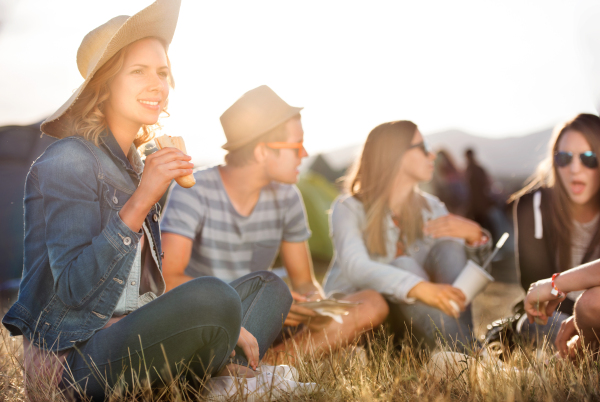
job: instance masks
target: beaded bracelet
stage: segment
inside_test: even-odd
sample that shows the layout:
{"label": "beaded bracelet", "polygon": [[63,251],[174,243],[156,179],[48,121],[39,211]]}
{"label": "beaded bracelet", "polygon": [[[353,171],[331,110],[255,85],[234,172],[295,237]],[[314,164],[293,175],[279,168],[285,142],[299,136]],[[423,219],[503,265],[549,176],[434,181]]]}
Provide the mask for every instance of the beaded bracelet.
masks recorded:
{"label": "beaded bracelet", "polygon": [[561,298],[565,296],[564,292],[560,291],[556,285],[555,283],[555,279],[561,274],[559,273],[555,273],[552,277],[551,284],[552,288],[551,293],[552,295]]}

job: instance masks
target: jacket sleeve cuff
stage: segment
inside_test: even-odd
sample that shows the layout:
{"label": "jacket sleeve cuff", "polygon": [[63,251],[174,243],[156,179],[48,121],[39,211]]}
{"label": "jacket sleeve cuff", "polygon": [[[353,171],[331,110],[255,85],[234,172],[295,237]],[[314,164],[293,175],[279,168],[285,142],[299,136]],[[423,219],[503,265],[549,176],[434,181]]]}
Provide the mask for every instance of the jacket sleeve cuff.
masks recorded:
{"label": "jacket sleeve cuff", "polygon": [[103,231],[104,235],[111,244],[121,253],[126,254],[135,250],[143,234],[142,229],[138,232],[133,231],[123,222],[118,213],[113,215]]}
{"label": "jacket sleeve cuff", "polygon": [[412,276],[406,278],[401,287],[398,291],[394,296],[392,301],[401,302],[407,304],[414,304],[417,299],[413,297],[408,297],[407,294],[418,284],[425,281],[425,280],[417,276],[410,275]]}

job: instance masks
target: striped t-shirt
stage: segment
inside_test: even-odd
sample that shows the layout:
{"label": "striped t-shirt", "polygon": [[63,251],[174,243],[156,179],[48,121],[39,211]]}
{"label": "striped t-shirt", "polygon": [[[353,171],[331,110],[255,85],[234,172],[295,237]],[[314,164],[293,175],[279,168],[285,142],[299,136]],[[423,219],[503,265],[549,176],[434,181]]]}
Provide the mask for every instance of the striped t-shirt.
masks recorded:
{"label": "striped t-shirt", "polygon": [[226,192],[217,165],[194,172],[196,183],[192,188],[186,189],[176,185],[172,188],[162,218],[161,231],[182,235],[193,240],[192,254],[188,265],[185,270],[185,274],[193,277],[214,276],[225,281],[231,281],[252,272],[271,268],[282,241],[299,242],[307,240],[310,236],[303,203],[296,185],[289,185],[272,182],[262,189],[257,203],[250,215],[246,217],[239,214],[232,205]]}

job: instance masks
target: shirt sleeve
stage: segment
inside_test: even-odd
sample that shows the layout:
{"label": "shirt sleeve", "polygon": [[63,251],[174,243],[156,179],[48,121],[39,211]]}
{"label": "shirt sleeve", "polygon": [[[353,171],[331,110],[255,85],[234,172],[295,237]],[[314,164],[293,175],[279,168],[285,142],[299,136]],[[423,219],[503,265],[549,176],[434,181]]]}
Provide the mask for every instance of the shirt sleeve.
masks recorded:
{"label": "shirt sleeve", "polygon": [[200,188],[198,184],[190,189],[184,188],[173,182],[161,219],[161,231],[178,234],[184,236],[193,240],[200,231],[204,223],[205,206],[202,204],[200,195],[198,193]]}
{"label": "shirt sleeve", "polygon": [[291,185],[287,194],[284,213],[283,241],[290,242],[301,242],[310,238],[311,234],[308,226],[307,217],[304,204],[300,193],[298,189],[295,185]]}
{"label": "shirt sleeve", "polygon": [[418,264],[413,258],[407,257],[397,260],[397,266],[377,262],[371,259],[363,239],[363,233],[360,225],[359,212],[355,210],[346,202],[337,200],[334,204],[331,216],[331,223],[332,237],[336,254],[336,260],[339,265],[342,274],[356,289],[374,289],[390,300],[396,302],[412,303],[416,300],[407,296],[408,292],[416,285],[425,280],[409,271],[411,265],[415,265],[414,269],[418,269]]}

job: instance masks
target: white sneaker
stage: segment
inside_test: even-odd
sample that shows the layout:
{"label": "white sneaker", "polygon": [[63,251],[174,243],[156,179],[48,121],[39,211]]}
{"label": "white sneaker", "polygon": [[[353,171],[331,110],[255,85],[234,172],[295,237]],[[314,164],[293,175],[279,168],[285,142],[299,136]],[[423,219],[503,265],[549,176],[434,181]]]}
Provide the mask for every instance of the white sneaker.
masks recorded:
{"label": "white sneaker", "polygon": [[285,396],[304,396],[321,391],[320,387],[315,383],[302,383],[286,379],[276,374],[264,372],[257,372],[256,377],[250,378],[233,377],[229,376],[212,377],[205,383],[204,396],[210,401],[226,401],[236,395],[240,396],[246,401],[251,402],[268,401],[273,401]]}
{"label": "white sneaker", "polygon": [[299,374],[297,369],[291,366],[285,365],[279,365],[275,366],[269,365],[262,365],[257,368],[262,373],[271,373],[279,376],[287,380],[299,381]]}

